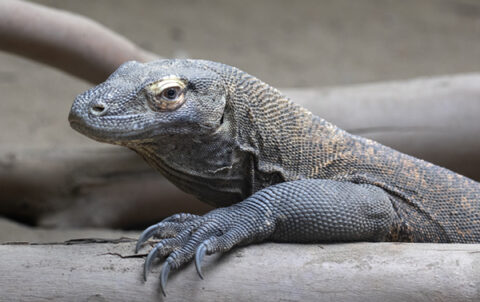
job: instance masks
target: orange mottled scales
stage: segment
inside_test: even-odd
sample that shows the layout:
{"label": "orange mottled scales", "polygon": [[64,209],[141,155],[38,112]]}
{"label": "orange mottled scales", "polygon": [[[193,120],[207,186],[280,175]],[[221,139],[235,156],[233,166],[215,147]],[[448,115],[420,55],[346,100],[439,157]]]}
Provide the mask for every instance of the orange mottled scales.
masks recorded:
{"label": "orange mottled scales", "polygon": [[349,134],[291,101],[274,88],[238,69],[221,63],[199,60],[161,60],[148,63],[126,62],[103,83],[78,96],[73,104],[69,118],[71,127],[95,140],[125,146],[135,151],[181,189],[219,208],[201,216],[182,213],[172,216],[145,230],[138,242],[137,249],[152,236],[165,238],[152,249],[146,261],[146,272],[155,257],[167,257],[161,273],[161,284],[163,289],[169,272],[194,258],[200,275],[202,258],[207,254],[226,251],[237,245],[263,241],[292,242],[399,241],[424,242],[450,242],[465,243],[480,242],[480,184],[446,169],[401,153],[371,140]]}

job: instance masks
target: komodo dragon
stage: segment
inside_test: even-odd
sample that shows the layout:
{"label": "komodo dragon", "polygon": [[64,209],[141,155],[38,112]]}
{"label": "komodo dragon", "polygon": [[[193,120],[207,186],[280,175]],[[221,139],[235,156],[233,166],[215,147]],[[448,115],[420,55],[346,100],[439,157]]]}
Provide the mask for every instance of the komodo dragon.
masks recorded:
{"label": "komodo dragon", "polygon": [[480,243],[480,184],[446,169],[401,153],[371,140],[347,133],[291,101],[275,89],[256,78],[236,68],[219,63],[200,60],[161,60],[143,64],[131,61],[124,64],[103,83],[78,96],[73,104],[69,118],[72,128],[98,141],[125,146],[135,151],[179,188],[218,208],[202,216],[182,213],[170,217],[146,229],[138,240],[137,249],[152,236],[163,238],[151,251],[145,261],[144,273],[145,277],[154,258],[168,256],[161,272],[161,286],[163,291],[170,271],[194,259],[198,273],[202,276],[200,264],[204,255],[228,251],[234,246],[263,241],[310,243],[315,242],[383,241]]}

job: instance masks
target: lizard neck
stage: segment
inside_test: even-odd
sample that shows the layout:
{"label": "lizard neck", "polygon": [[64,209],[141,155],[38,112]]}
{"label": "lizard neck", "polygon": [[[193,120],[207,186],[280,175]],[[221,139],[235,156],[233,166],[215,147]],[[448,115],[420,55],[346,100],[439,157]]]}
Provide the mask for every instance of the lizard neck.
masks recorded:
{"label": "lizard neck", "polygon": [[250,183],[245,176],[249,171],[248,161],[245,157],[245,153],[239,151],[234,144],[232,129],[226,120],[217,131],[209,135],[201,136],[173,136],[157,138],[153,140],[129,146],[143,157],[149,164],[157,169],[169,180],[182,190],[195,196],[199,199],[215,206],[226,206],[245,199],[250,193]]}
{"label": "lizard neck", "polygon": [[255,162],[256,183],[252,185],[254,191],[278,182],[310,178],[330,178],[334,173],[343,173],[334,169],[337,157],[348,156],[348,146],[353,140],[351,135],[328,122],[314,115],[306,109],[294,103],[274,88],[250,75],[244,73],[240,76],[236,73],[234,78],[238,79],[231,96],[231,104],[236,126],[238,144],[242,150],[253,155]]}

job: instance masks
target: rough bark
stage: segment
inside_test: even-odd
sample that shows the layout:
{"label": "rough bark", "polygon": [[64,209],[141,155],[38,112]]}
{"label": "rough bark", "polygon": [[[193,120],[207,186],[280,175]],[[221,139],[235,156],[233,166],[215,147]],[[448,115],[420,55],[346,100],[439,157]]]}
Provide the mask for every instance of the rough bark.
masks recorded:
{"label": "rough bark", "polygon": [[478,301],[480,297],[480,249],[478,245],[364,243],[323,245],[265,244],[248,246],[219,257],[215,255],[206,258],[204,262],[205,281],[199,279],[192,263],[180,271],[172,274],[168,282],[166,299],[161,296],[158,280],[160,265],[154,267],[147,282],[142,282],[142,269],[144,259],[133,254],[134,242],[127,240],[93,240],[85,239],[56,244],[30,245],[0,245],[0,253],[2,260],[0,267],[0,300],[5,301]]}

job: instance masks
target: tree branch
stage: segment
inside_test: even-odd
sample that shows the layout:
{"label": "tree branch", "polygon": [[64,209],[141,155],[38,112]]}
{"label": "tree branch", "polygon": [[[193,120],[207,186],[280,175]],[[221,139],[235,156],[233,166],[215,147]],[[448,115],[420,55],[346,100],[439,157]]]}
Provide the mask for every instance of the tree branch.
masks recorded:
{"label": "tree branch", "polygon": [[480,297],[480,250],[478,245],[365,243],[321,245],[269,244],[254,245],[237,249],[223,256],[209,256],[204,262],[205,281],[199,279],[192,264],[178,272],[172,274],[167,285],[167,298],[162,298],[159,289],[159,265],[152,270],[146,283],[142,281],[143,259],[133,254],[134,242],[95,243],[85,240],[63,244],[29,245],[0,245],[2,260],[0,279],[0,300],[11,301],[129,301],[243,301],[462,301],[477,301]]}
{"label": "tree branch", "polygon": [[78,77],[94,83],[99,83],[105,80],[119,65],[129,60],[136,60],[142,62],[153,60],[159,57],[140,48],[125,38],[88,18],[68,12],[28,2],[13,0],[1,0],[0,5],[0,50],[14,53],[53,66]]}

